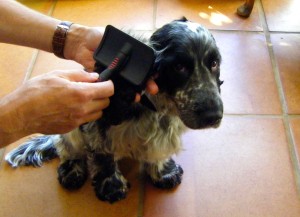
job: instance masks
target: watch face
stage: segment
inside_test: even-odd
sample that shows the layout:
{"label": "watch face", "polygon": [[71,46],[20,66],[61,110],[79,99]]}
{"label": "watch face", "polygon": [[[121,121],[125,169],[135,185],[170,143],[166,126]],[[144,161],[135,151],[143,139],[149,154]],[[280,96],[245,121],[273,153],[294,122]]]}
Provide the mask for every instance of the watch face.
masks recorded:
{"label": "watch face", "polygon": [[69,30],[70,27],[65,25],[60,24],[56,27],[61,28],[62,28],[66,30]]}

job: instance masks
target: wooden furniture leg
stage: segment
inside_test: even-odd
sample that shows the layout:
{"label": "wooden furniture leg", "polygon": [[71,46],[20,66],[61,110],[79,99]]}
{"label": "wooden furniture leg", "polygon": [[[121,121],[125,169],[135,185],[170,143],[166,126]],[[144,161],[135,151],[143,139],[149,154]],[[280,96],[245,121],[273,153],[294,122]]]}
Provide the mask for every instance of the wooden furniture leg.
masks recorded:
{"label": "wooden furniture leg", "polygon": [[237,14],[240,16],[245,17],[249,17],[252,11],[254,4],[254,0],[246,0],[246,2],[237,9]]}

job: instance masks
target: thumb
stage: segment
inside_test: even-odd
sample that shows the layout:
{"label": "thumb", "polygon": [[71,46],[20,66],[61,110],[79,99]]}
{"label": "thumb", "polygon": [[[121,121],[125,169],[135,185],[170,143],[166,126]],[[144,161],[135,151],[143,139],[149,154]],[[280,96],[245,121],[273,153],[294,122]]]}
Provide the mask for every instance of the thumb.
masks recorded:
{"label": "thumb", "polygon": [[99,74],[95,72],[92,72],[90,73],[83,70],[75,70],[71,71],[64,71],[62,75],[65,78],[71,81],[76,82],[94,82],[98,80],[99,76]]}

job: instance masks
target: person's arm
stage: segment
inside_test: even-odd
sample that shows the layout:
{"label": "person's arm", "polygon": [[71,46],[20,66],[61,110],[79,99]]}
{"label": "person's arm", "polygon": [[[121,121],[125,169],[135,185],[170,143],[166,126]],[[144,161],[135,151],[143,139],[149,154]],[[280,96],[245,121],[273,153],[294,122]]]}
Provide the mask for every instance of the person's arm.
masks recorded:
{"label": "person's arm", "polygon": [[98,73],[88,73],[78,70],[68,71],[56,71],[39,76],[29,80],[24,84],[11,93],[7,95],[0,100],[0,148],[23,137],[34,133],[53,134],[59,134],[68,132],[82,124],[98,119],[102,116],[102,110],[109,105],[109,101],[108,97],[112,96],[114,92],[112,81],[92,83],[98,79]]}
{"label": "person's arm", "polygon": [[[0,42],[9,43],[24,46],[35,48],[50,52],[53,52],[52,45],[52,41],[55,29],[61,21],[57,19],[42,14],[28,8],[15,1],[9,0],[0,1]],[[66,59],[73,60],[83,65],[87,71],[91,71],[93,70],[95,62],[93,58],[93,53],[98,46],[104,34],[104,27],[88,27],[77,24],[73,24],[68,32],[64,49],[64,55]],[[158,91],[158,87],[153,80],[149,80],[147,87],[147,91],[152,94],[156,94]]]}
{"label": "person's arm", "polygon": [[19,45],[40,49],[45,51],[52,52],[52,37],[57,25],[60,23],[60,20],[55,19],[32,10],[15,1],[9,0],[0,1],[0,38],[0,42],[1,42]]}

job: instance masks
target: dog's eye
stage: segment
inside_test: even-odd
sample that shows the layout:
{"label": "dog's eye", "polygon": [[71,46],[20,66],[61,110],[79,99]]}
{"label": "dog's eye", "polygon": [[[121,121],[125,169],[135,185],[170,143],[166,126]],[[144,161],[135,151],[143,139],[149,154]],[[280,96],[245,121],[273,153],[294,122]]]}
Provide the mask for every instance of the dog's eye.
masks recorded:
{"label": "dog's eye", "polygon": [[211,66],[211,70],[213,71],[217,70],[217,69],[219,65],[218,61],[217,60],[213,60],[215,61],[212,61]]}

